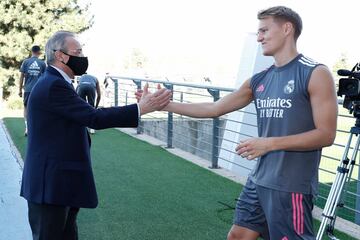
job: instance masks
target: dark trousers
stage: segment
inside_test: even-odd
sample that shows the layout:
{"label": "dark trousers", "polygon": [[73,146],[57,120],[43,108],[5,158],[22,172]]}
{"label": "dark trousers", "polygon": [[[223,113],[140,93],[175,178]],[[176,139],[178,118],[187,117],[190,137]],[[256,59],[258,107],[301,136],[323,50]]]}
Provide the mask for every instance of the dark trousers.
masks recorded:
{"label": "dark trousers", "polygon": [[78,233],[76,221],[76,218],[80,208],[74,208],[70,207],[53,205],[45,204],[39,204],[28,202],[28,213],[29,221],[32,232],[33,240],[78,240]]}
{"label": "dark trousers", "polygon": [[79,96],[89,103],[90,105],[94,107],[95,102],[96,90],[92,85],[88,84],[80,84],[77,88],[77,92]]}

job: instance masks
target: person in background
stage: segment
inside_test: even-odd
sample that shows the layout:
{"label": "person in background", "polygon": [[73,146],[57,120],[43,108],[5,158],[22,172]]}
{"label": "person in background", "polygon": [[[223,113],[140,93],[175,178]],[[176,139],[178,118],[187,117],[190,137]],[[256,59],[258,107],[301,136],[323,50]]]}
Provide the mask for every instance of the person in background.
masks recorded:
{"label": "person in background", "polygon": [[[101,99],[101,92],[98,79],[96,77],[89,74],[85,74],[80,77],[77,88],[77,92],[81,98],[82,98],[86,101],[93,107],[98,108],[99,103]],[[94,134],[95,133],[95,129],[90,129],[90,133]],[[95,95],[96,97],[96,104],[95,101]]]}
{"label": "person in background", "polygon": [[[30,93],[33,87],[41,75],[45,70],[46,66],[45,62],[39,59],[41,52],[39,45],[34,45],[31,50],[32,56],[24,60],[21,65],[20,70],[21,74],[20,75],[19,92],[19,96],[23,98],[24,109],[24,113],[25,129],[24,136],[27,136],[27,104]],[[24,93],[22,92],[24,87]]]}

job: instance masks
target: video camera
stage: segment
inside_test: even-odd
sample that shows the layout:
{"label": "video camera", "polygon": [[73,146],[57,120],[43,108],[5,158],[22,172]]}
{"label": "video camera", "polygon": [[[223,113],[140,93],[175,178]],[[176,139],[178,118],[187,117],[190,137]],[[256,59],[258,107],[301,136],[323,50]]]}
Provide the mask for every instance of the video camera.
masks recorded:
{"label": "video camera", "polygon": [[360,118],[360,65],[358,62],[353,68],[351,71],[343,69],[338,70],[337,72],[339,76],[345,76],[349,78],[341,78],[339,81],[339,86],[338,90],[337,95],[341,97],[344,95],[345,97],[343,103],[343,107],[347,109],[352,113],[353,113],[355,118]]}

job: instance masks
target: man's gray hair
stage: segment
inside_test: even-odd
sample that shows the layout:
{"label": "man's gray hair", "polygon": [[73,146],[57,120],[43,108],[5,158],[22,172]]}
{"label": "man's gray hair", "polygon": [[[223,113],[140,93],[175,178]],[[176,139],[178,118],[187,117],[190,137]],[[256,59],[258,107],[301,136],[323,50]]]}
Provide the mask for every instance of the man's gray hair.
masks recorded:
{"label": "man's gray hair", "polygon": [[75,38],[76,36],[73,32],[65,31],[57,31],[47,42],[45,48],[46,57],[46,61],[48,65],[52,64],[55,60],[55,52],[56,50],[60,50],[67,51],[66,40],[68,37],[72,37]]}

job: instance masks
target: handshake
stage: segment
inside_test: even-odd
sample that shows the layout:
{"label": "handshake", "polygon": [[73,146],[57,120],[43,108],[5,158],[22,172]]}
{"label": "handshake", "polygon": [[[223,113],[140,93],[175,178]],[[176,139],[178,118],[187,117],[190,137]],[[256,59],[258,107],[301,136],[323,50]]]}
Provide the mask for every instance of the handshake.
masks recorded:
{"label": "handshake", "polygon": [[172,92],[169,90],[165,88],[161,88],[159,83],[157,87],[157,91],[153,93],[149,92],[148,87],[149,87],[148,83],[146,83],[143,90],[138,90],[135,94],[140,110],[140,114],[142,115],[155,111],[159,111],[161,110],[169,104],[172,96]]}

